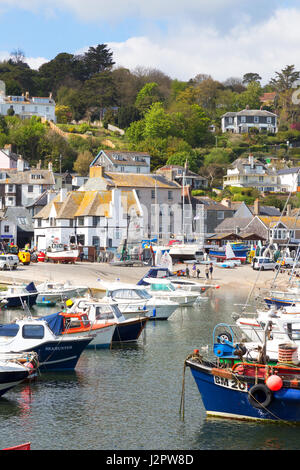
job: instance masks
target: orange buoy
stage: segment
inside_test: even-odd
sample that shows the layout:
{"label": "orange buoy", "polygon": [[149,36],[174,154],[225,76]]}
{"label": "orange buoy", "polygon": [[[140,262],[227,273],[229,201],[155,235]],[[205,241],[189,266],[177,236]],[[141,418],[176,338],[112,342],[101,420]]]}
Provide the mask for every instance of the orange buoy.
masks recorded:
{"label": "orange buoy", "polygon": [[272,391],[278,391],[282,388],[283,384],[282,378],[277,375],[272,375],[266,380],[266,384],[268,388]]}

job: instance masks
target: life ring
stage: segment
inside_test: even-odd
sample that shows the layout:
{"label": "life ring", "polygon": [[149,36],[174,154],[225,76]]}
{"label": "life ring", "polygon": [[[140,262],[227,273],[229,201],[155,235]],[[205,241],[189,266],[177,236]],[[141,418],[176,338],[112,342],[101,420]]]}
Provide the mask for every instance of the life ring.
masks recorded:
{"label": "life ring", "polygon": [[271,391],[266,385],[262,384],[256,384],[258,385],[254,385],[249,391],[248,394],[248,398],[250,403],[253,407],[261,409],[263,408],[267,408],[270,404],[272,400],[273,396],[272,392]]}

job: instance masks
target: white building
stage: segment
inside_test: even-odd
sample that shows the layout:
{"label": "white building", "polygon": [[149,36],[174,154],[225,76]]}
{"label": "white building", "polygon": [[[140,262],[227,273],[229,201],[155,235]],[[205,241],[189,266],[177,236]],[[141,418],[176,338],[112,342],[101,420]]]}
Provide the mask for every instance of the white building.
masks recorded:
{"label": "white building", "polygon": [[93,246],[97,249],[104,248],[117,248],[122,239],[126,238],[130,241],[140,241],[143,233],[143,216],[141,207],[135,191],[124,191],[117,189],[106,191],[73,191],[67,192],[62,190],[39,212],[34,217],[34,244],[39,249],[46,249],[55,239],[64,244],[75,243],[84,246]]}
{"label": "white building", "polygon": [[235,160],[227,171],[227,175],[223,178],[223,184],[224,188],[228,186],[244,188],[255,188],[262,192],[273,192],[280,191],[280,185],[278,182],[277,174],[275,170],[256,159],[251,155],[247,158],[239,158]]}
{"label": "white building", "polygon": [[278,129],[277,122],[278,118],[276,114],[270,112],[265,110],[250,110],[248,108],[239,112],[229,112],[224,114],[221,119],[222,129],[223,133],[227,132],[238,133],[236,134],[248,133],[252,128],[256,128],[260,132],[277,133]]}
{"label": "white building", "polygon": [[15,115],[21,116],[19,117],[24,118],[29,118],[33,116],[37,116],[46,119],[46,120],[56,122],[55,109],[55,102],[52,97],[52,93],[47,97],[30,97],[28,92],[19,96],[6,95],[5,86],[4,82],[0,82],[0,115],[7,115],[9,110],[13,110]]}
{"label": "white building", "polygon": [[93,161],[90,166],[100,166],[104,168],[106,172],[129,173],[133,173],[150,174],[150,163],[151,157],[148,153],[141,152],[114,150],[101,150],[97,155]]}
{"label": "white building", "polygon": [[288,168],[280,170],[277,172],[278,178],[280,182],[281,187],[281,191],[286,192],[299,192],[300,190],[300,167],[297,167],[293,168]]}

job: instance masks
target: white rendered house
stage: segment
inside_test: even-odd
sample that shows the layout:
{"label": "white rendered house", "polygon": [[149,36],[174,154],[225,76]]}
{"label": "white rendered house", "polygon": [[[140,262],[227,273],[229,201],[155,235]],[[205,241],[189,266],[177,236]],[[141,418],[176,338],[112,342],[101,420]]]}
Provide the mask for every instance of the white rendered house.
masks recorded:
{"label": "white rendered house", "polygon": [[117,189],[106,191],[73,191],[67,192],[63,190],[54,198],[38,213],[34,217],[34,242],[39,250],[46,249],[54,240],[67,245],[71,243],[79,244],[83,246],[93,246],[97,248],[117,248],[122,239],[126,238],[131,241],[140,241],[143,233],[143,216],[141,207],[135,191],[124,191]]}

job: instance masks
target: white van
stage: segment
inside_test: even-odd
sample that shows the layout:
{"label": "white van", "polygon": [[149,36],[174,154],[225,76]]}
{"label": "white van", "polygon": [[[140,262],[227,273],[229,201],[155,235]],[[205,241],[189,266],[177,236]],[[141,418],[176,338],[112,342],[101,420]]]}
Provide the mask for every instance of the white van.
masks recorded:
{"label": "white van", "polygon": [[12,269],[17,269],[17,268],[19,264],[19,259],[17,255],[9,254],[1,254],[0,257],[0,268],[1,270]]}
{"label": "white van", "polygon": [[266,257],[255,257],[252,262],[252,266],[254,270],[273,270],[276,268],[277,264],[277,263],[270,258]]}

